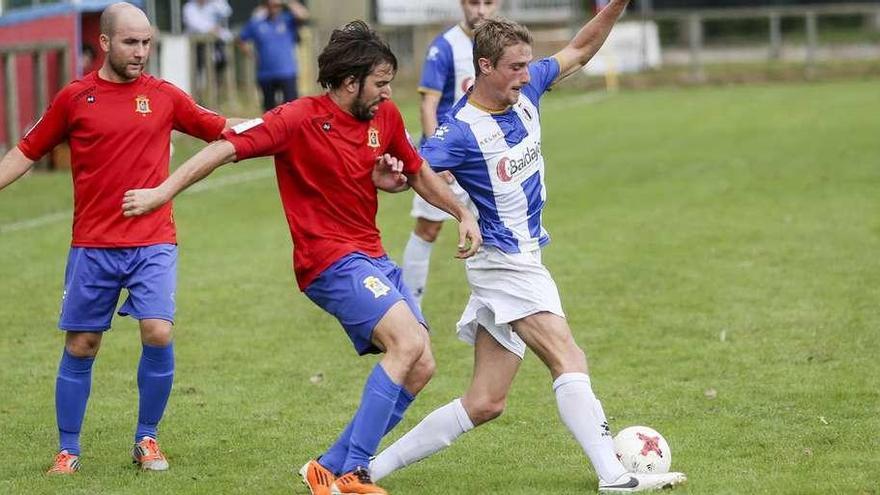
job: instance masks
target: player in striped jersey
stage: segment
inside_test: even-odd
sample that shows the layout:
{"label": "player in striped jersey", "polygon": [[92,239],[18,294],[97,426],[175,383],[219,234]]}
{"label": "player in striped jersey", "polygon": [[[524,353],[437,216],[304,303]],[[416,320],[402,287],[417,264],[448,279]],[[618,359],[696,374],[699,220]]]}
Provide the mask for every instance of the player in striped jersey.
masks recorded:
{"label": "player in striped jersey", "polygon": [[[464,20],[440,34],[432,42],[426,55],[418,90],[422,95],[420,114],[424,140],[435,132],[439,122],[472,85],[474,79],[473,48],[472,38],[474,26],[480,21],[493,15],[500,6],[502,0],[460,0]],[[415,299],[420,306],[426,286],[432,249],[445,221],[451,218],[448,214],[425,201],[418,194],[414,194],[411,215],[417,219],[403,254],[402,266],[404,281],[411,290]],[[443,177],[447,179],[458,200],[473,210],[467,194],[455,181],[451,174],[445,173]]]}
{"label": "player in striped jersey", "polygon": [[473,89],[453,107],[447,119],[421,149],[424,156],[436,171],[450,170],[477,206],[484,247],[465,263],[472,294],[458,325],[459,337],[475,346],[475,366],[471,385],[463,397],[437,409],[371,462],[371,476],[377,480],[398,469],[443,449],[463,433],[502,414],[510,387],[528,347],[546,364],[552,376],[559,414],[596,469],[601,492],[633,492],[662,488],[686,481],[682,473],[646,474],[628,473],[615,454],[611,433],[601,404],[592,391],[585,354],[574,340],[563,311],[555,282],[541,261],[541,248],[551,240],[540,219],[546,198],[539,112],[540,97],[556,82],[581,68],[599,49],[629,0],[614,0],[581,29],[566,47],[552,57],[532,62],[531,35],[524,27],[506,20],[485,20],[475,30],[474,55],[477,77]]}

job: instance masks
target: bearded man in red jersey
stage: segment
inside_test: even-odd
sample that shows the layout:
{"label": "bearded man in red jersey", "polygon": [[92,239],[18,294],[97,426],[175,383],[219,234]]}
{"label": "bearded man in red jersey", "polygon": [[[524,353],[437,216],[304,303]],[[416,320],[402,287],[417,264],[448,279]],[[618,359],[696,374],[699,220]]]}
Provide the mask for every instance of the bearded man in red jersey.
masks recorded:
{"label": "bearded man in red jersey", "polygon": [[318,60],[320,84],[328,91],[320,96],[301,98],[268,111],[263,117],[234,127],[223,134],[223,139],[204,148],[157,188],[127,191],[122,205],[126,215],[141,215],[160,207],[181,191],[225,163],[260,156],[274,156],[280,193],[294,244],[294,267],[299,287],[314,302],[339,320],[359,354],[386,353],[367,379],[358,410],[333,446],[317,459],[307,462],[300,471],[313,495],[387,493],[371,481],[367,466],[382,437],[400,421],[408,407],[433,374],[434,366],[425,320],[408,287],[402,282],[401,269],[385,255],[376,223],[379,189],[396,192],[410,185],[420,196],[459,220],[459,258],[470,257],[483,242],[474,215],[455,199],[445,181],[435,174],[414,149],[407,135],[400,112],[389,97],[398,62],[388,46],[364,22],[356,21],[334,31]]}

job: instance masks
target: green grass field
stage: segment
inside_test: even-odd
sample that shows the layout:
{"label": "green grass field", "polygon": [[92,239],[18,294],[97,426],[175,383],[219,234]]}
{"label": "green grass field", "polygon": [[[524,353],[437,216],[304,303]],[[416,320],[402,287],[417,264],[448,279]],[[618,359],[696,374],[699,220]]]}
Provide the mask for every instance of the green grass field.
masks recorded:
{"label": "green grass field", "polygon": [[[876,82],[650,91],[609,96],[553,93],[544,100],[543,113],[549,199],[544,221],[555,241],[545,250],[545,262],[554,274],[578,342],[588,351],[594,385],[615,430],[642,423],[660,430],[671,443],[674,469],[689,473],[690,483],[673,493],[716,494],[880,494],[880,133],[880,92]],[[375,359],[357,359],[339,325],[297,291],[290,266],[290,241],[268,160],[226,167],[205,182],[218,187],[181,196],[175,204],[181,241],[176,338],[176,385],[160,433],[172,466],[168,473],[141,474],[131,464],[128,456],[136,415],[136,367],[140,349],[135,322],[119,318],[106,336],[97,364],[83,435],[83,470],[73,478],[47,478],[43,474],[55,452],[54,381],[63,336],[55,328],[69,236],[70,180],[66,174],[40,174],[23,179],[0,194],[0,493],[21,494],[204,494],[306,493],[292,471],[331,443],[357,405],[363,381]],[[470,433],[445,452],[382,481],[395,494],[579,494],[595,492],[596,475],[559,420],[547,372],[530,354],[514,385],[507,412],[495,422]],[[390,439],[396,438],[431,410],[459,395],[469,382],[472,349],[456,340],[453,328],[468,295],[461,264],[452,258],[455,240],[449,225],[435,249],[425,309],[433,328],[438,373]],[[411,225],[408,194],[381,197],[380,222],[388,252],[399,258]],[[187,157],[196,148],[180,140],[176,160]],[[416,127],[414,108],[407,107],[408,123]]]}

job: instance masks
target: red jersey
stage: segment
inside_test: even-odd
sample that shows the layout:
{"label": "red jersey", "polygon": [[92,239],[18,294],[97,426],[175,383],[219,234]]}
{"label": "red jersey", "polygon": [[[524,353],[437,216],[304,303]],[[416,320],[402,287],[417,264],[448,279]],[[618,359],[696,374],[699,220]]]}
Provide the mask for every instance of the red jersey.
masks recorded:
{"label": "red jersey", "polygon": [[294,243],[293,261],[299,287],[302,291],[322,272],[340,258],[353,252],[361,252],[373,258],[384,254],[376,219],[378,204],[377,190],[371,178],[376,158],[386,152],[404,162],[404,172],[414,174],[421,168],[422,159],[409,141],[399,110],[390,100],[380,104],[374,119],[362,121],[345,112],[327,95],[297,99],[267,112],[262,119],[248,122],[225,132],[223,136],[235,146],[237,161],[258,156],[275,155],[276,172],[281,198]]}
{"label": "red jersey", "polygon": [[225,118],[199,106],[185,93],[168,82],[145,74],[131,83],[115,83],[101,79],[95,71],[81,79],[72,82],[60,91],[41,119],[17,145],[24,155],[33,161],[38,159],[64,140],[70,143],[74,191],[73,246],[105,248],[133,247],[165,243],[177,243],[171,202],[146,215],[137,217],[123,217],[121,205],[124,192],[130,189],[150,188],[160,185],[169,175],[170,133],[174,129],[208,141],[217,139],[225,126]]}

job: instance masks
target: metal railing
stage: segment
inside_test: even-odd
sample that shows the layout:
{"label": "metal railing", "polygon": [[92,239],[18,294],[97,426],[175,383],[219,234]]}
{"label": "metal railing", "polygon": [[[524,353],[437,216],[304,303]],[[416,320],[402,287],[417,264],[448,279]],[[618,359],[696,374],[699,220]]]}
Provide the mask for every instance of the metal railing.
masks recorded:
{"label": "metal railing", "polygon": [[566,23],[571,21],[572,17],[576,16],[580,11],[577,0],[508,0],[503,5],[504,15],[523,23]]}
{"label": "metal railing", "polygon": [[[215,45],[219,40],[213,35],[189,35],[190,82],[192,80],[192,96],[201,103],[211,108],[216,108],[219,102],[233,102],[244,105],[253,100],[247,94],[255,91],[256,85],[253,65],[253,61],[238,49],[234,42],[226,42]],[[225,61],[224,66],[218,71],[214,63],[214,52],[217,49],[221,50]],[[198,67],[197,60],[202,60],[202,66]]]}
{"label": "metal railing", "polygon": [[[218,71],[214,64],[212,55],[218,38],[209,34],[188,35],[190,64],[188,70],[191,83],[191,96],[206,107],[231,106],[236,110],[256,108],[259,95],[256,74],[256,53],[247,54],[235,41],[226,42],[219,46],[225,60],[225,65]],[[314,91],[314,61],[311,53],[313,33],[308,27],[299,30],[300,40],[297,47],[298,57],[300,92],[304,94]],[[204,60],[201,68],[197,63],[198,59]],[[157,66],[153,71],[158,73],[161,68]],[[159,61],[159,56],[153,56],[154,61]],[[158,50],[162,49],[160,40]]]}
{"label": "metal railing", "polygon": [[765,19],[767,23],[767,42],[766,61],[780,60],[783,50],[782,18],[802,18],[805,36],[803,61],[808,79],[815,74],[820,45],[819,17],[862,15],[861,16],[880,18],[880,2],[868,4],[853,3],[754,7],[755,8],[726,8],[695,10],[674,9],[659,11],[640,17],[636,14],[628,16],[630,20],[675,21],[685,26],[689,57],[690,78],[696,82],[705,81],[705,54],[706,50],[705,25],[706,21],[735,21],[753,19]]}

